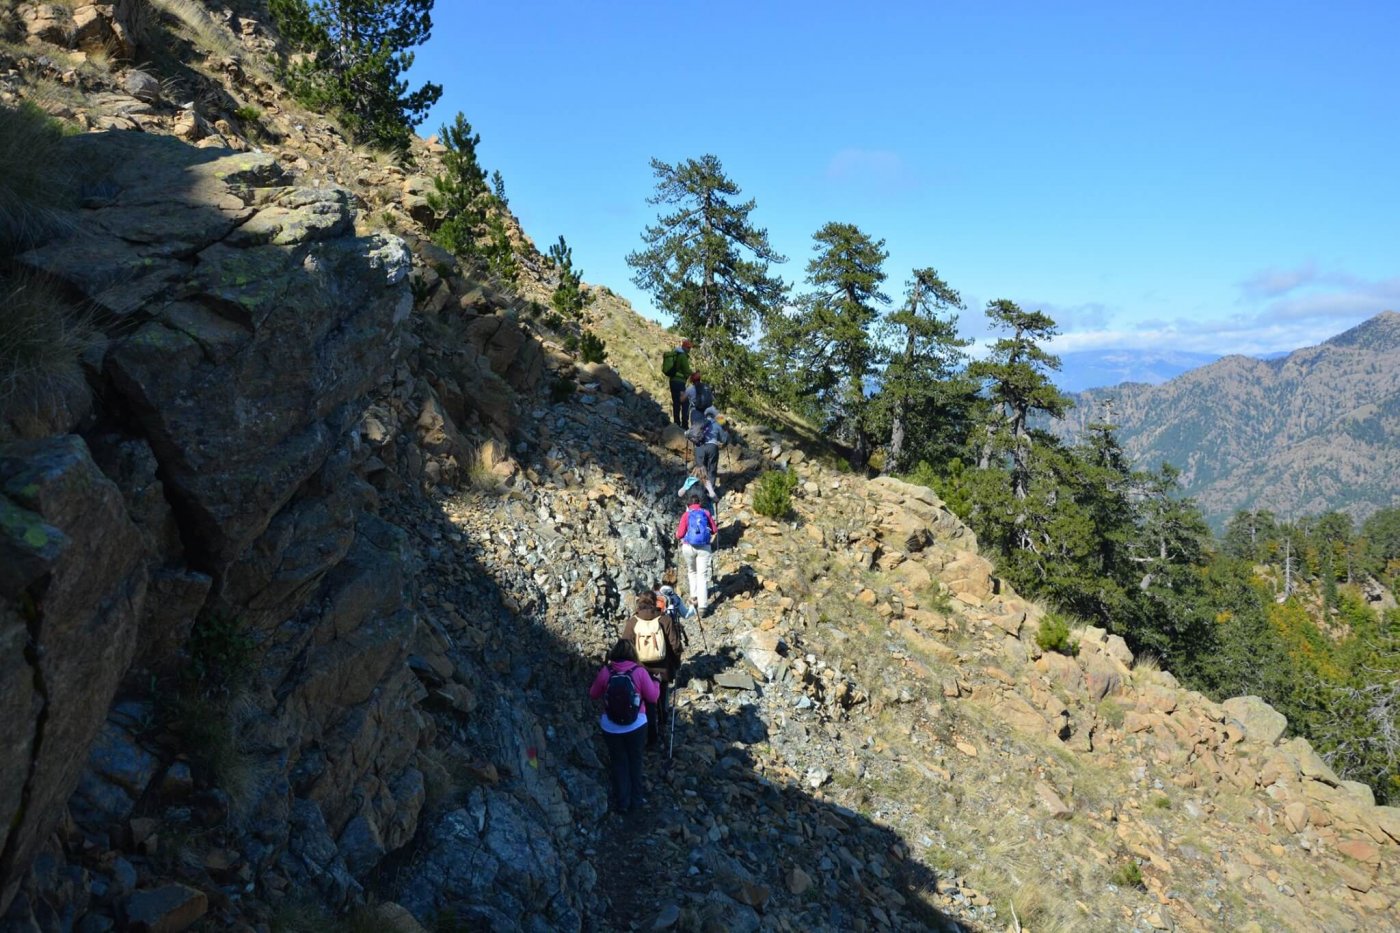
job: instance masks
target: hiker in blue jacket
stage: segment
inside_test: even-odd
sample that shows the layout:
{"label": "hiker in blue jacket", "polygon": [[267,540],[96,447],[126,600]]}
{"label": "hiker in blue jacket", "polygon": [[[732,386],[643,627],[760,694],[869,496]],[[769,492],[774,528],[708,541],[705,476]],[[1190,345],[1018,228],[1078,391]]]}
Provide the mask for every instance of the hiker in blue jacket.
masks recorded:
{"label": "hiker in blue jacket", "polygon": [[720,446],[728,441],[728,435],[720,421],[717,409],[712,406],[704,410],[703,416],[704,420],[698,431],[693,429],[696,439],[694,455],[697,468],[701,471],[706,491],[712,500],[717,499],[718,470]]}

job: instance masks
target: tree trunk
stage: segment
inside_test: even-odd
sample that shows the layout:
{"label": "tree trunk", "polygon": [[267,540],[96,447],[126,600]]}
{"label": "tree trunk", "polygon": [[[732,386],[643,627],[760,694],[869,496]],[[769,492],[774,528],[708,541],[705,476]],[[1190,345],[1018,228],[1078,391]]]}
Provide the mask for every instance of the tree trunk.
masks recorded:
{"label": "tree trunk", "polygon": [[[895,404],[892,420],[889,455],[881,472],[886,475],[890,474],[903,457],[905,433],[905,423],[908,412],[908,396],[901,396]],[[905,379],[909,379],[909,373],[912,366],[915,347],[915,338],[912,326],[906,329],[906,345],[904,349],[903,362],[905,369]]]}
{"label": "tree trunk", "polygon": [[903,457],[903,453],[905,433],[905,404],[901,401],[896,407],[892,421],[891,436],[888,454],[881,473],[887,475],[891,474]]}

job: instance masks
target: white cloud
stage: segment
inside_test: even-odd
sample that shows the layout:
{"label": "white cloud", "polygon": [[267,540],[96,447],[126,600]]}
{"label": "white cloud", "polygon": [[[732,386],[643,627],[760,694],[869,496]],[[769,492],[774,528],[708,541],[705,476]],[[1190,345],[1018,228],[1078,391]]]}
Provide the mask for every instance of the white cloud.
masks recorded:
{"label": "white cloud", "polygon": [[891,150],[876,149],[846,148],[835,153],[828,163],[824,174],[828,180],[840,183],[866,184],[888,189],[906,190],[918,187],[918,181],[902,156]]}
{"label": "white cloud", "polygon": [[1253,300],[1273,298],[1287,293],[1316,279],[1318,274],[1315,262],[1308,261],[1294,269],[1282,269],[1272,268],[1256,272],[1238,284],[1245,300]]}
{"label": "white cloud", "polygon": [[1241,294],[1235,313],[1212,318],[1186,317],[1148,319],[1125,325],[1114,320],[1123,317],[1094,303],[1066,307],[1041,306],[1062,325],[1062,332],[1050,345],[1054,353],[1119,349],[1144,350],[1171,349],[1225,355],[1231,354],[1264,355],[1316,345],[1381,312],[1400,309],[1400,277],[1369,280],[1341,271],[1321,272],[1310,261],[1292,269],[1270,269],[1253,274],[1239,283]]}
{"label": "white cloud", "polygon": [[1295,289],[1267,303],[1257,315],[1261,320],[1332,321],[1339,319],[1367,318],[1382,311],[1400,309],[1400,277],[1371,281],[1344,274],[1338,274],[1322,278],[1307,288]]}

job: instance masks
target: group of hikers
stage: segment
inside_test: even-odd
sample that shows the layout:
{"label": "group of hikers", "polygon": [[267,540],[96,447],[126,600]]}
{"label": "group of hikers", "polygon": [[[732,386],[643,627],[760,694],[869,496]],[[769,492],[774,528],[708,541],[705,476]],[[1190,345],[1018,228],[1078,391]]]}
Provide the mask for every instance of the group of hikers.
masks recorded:
{"label": "group of hikers", "polygon": [[687,503],[674,532],[687,581],[687,599],[683,599],[672,586],[661,584],[634,593],[632,613],[589,688],[590,699],[602,706],[600,722],[609,754],[611,786],[610,811],[625,814],[647,804],[642,762],[646,747],[659,747],[670,723],[669,692],[679,670],[687,642],[682,619],[694,618],[698,627],[710,604],[709,580],[718,531],[716,515],[719,450],[728,440],[710,389],[690,366],[691,341],[685,340],[662,358],[662,372],[670,381],[673,421],[683,429],[694,448],[693,470],[677,493]]}

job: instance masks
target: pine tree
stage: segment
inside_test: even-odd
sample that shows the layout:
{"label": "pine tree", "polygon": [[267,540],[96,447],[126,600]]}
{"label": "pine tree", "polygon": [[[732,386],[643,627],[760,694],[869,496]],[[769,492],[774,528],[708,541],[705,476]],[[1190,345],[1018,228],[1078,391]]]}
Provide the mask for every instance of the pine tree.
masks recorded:
{"label": "pine tree", "polygon": [[1233,557],[1255,563],[1261,562],[1267,559],[1272,544],[1280,537],[1276,518],[1271,511],[1252,509],[1238,511],[1227,524],[1222,543],[1223,551]]}
{"label": "pine tree", "polygon": [[725,175],[718,157],[707,155],[671,165],[653,158],[651,165],[656,178],[656,192],[647,203],[676,208],[643,231],[644,248],[626,257],[635,271],[633,282],[676,318],[677,329],[695,342],[698,355],[709,362],[709,382],[720,389],[755,382],[757,365],[746,343],[757,327],[779,308],[786,297],[786,284],[769,272],[771,264],[787,261],[770,246],[766,231],[750,223],[755,201],[736,202],[741,189]]}
{"label": "pine tree", "polygon": [[1028,491],[1031,448],[1030,418],[1034,414],[1045,414],[1054,417],[1061,417],[1070,403],[1054,386],[1045,374],[1047,370],[1059,370],[1059,359],[1042,348],[1041,343],[1057,334],[1055,322],[1042,312],[1025,312],[1008,299],[990,301],[985,311],[994,326],[1010,330],[1013,336],[999,339],[993,344],[988,358],[969,367],[969,376],[987,382],[989,396],[1001,411],[997,422],[987,426],[987,437],[979,466],[987,467],[995,453],[1009,452],[1011,460],[1011,477],[1015,498],[1024,498]]}
{"label": "pine tree", "polygon": [[874,340],[873,328],[879,313],[876,306],[890,301],[879,289],[886,276],[881,266],[887,257],[883,240],[877,242],[851,224],[831,222],[813,235],[815,255],[807,264],[807,280],[814,290],[801,296],[795,309],[772,322],[772,340],[798,384],[800,394],[814,396],[829,428],[851,442],[850,463],[856,470],[865,468],[871,453],[871,407],[867,389],[881,361],[881,346]]}
{"label": "pine tree", "polygon": [[269,0],[269,8],[284,39],[309,57],[289,70],[288,77],[295,94],[312,107],[338,111],[355,141],[371,141],[404,152],[412,139],[412,129],[442,94],[441,86],[428,82],[412,92],[403,76],[415,59],[410,49],[429,40],[433,0]]}
{"label": "pine tree", "polygon": [[559,283],[551,297],[551,303],[556,311],[567,318],[578,318],[591,299],[582,289],[582,272],[573,266],[571,249],[561,234],[557,243],[550,247],[548,255],[559,271]]}
{"label": "pine tree", "polygon": [[884,343],[893,348],[882,378],[878,402],[882,420],[888,424],[889,446],[883,472],[906,471],[921,460],[932,463],[947,463],[964,437],[976,387],[959,373],[969,341],[958,338],[956,311],[965,308],[959,293],[947,285],[933,268],[914,269],[903,307],[886,316],[881,329]]}
{"label": "pine tree", "polygon": [[489,196],[485,184],[485,173],[478,161],[476,147],[481,140],[460,111],[451,125],[444,125],[440,130],[440,141],[446,150],[442,156],[444,172],[433,179],[434,190],[427,196],[428,204],[441,220],[432,235],[434,242],[458,256],[466,257],[478,255],[477,239],[483,232],[486,222],[486,207]]}
{"label": "pine tree", "polygon": [[486,224],[487,243],[483,251],[483,256],[491,273],[503,282],[512,283],[517,281],[520,269],[506,225],[501,216],[493,213],[489,217]]}

